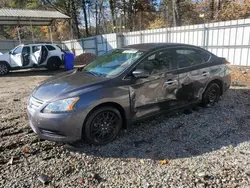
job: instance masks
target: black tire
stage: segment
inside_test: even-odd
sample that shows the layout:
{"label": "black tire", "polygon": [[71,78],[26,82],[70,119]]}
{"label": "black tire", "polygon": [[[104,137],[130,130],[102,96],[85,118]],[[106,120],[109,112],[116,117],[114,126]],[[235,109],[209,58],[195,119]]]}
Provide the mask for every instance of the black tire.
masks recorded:
{"label": "black tire", "polygon": [[7,63],[3,62],[0,62],[0,75],[4,75],[8,73],[9,73],[10,69]]}
{"label": "black tire", "polygon": [[[91,113],[86,122],[84,126],[83,132],[83,136],[89,144],[102,145],[107,144],[112,141],[116,139],[116,138],[119,133],[122,126],[122,118],[120,113],[116,108],[110,107],[101,107]],[[103,135],[107,135],[104,139]]]}
{"label": "black tire", "polygon": [[58,70],[60,67],[62,63],[60,59],[56,57],[53,57],[49,58],[49,59],[46,66],[48,69],[53,71],[54,70]]}
{"label": "black tire", "polygon": [[213,105],[219,101],[220,97],[220,87],[219,85],[215,83],[212,83],[208,85],[203,95],[201,104],[206,107],[206,106],[210,106]]}

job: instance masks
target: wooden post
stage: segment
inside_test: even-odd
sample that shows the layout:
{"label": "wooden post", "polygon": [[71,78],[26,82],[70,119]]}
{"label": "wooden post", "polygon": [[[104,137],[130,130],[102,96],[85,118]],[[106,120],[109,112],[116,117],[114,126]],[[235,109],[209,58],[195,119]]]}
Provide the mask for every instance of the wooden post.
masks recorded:
{"label": "wooden post", "polygon": [[19,42],[20,45],[21,43],[20,32],[19,31],[19,27],[18,25],[17,30]]}
{"label": "wooden post", "polygon": [[53,38],[51,28],[51,26],[49,26],[49,30],[51,42],[53,45]]}

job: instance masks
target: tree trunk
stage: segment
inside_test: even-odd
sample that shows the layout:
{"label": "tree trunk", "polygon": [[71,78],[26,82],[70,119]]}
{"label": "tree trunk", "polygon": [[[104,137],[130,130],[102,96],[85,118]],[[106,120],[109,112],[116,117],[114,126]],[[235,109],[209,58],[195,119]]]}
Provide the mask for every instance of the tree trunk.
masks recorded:
{"label": "tree trunk", "polygon": [[88,12],[89,18],[88,16],[89,26],[89,32],[91,36],[91,27],[90,14],[90,6],[88,6]]}
{"label": "tree trunk", "polygon": [[181,22],[180,7],[180,0],[172,0],[172,5],[173,19],[173,23],[174,27],[177,26],[181,26],[182,23]]}
{"label": "tree trunk", "polygon": [[98,8],[97,1],[94,3],[96,3],[95,6],[95,24],[96,22],[95,31],[95,35],[98,35]]}
{"label": "tree trunk", "polygon": [[175,13],[176,5],[176,0],[172,0],[172,5],[173,19],[173,25],[175,28],[177,24],[176,21],[176,11]]}
{"label": "tree trunk", "polygon": [[213,20],[214,18],[214,10],[215,12],[214,4],[214,0],[210,0],[210,19]]}
{"label": "tree trunk", "polygon": [[85,0],[82,0],[82,6],[84,18],[85,26],[86,34],[87,38],[89,36],[88,25],[87,15],[86,8],[86,4]]}
{"label": "tree trunk", "polygon": [[76,5],[74,0],[70,1],[72,2],[72,18],[73,18],[76,31],[75,30],[77,38],[78,40],[80,37],[79,22],[78,23],[77,10]]}
{"label": "tree trunk", "polygon": [[115,13],[115,0],[109,0],[110,7],[112,19],[113,25],[114,28],[116,26]]}

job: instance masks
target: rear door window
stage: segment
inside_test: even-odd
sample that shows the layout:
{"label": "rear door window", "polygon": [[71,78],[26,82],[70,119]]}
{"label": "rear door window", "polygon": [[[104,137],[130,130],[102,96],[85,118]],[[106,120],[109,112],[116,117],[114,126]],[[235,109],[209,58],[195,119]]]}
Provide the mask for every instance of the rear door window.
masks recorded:
{"label": "rear door window", "polygon": [[48,51],[52,51],[57,49],[51,45],[46,45],[46,49],[47,47]]}
{"label": "rear door window", "polygon": [[211,56],[210,54],[201,50],[193,49],[181,48],[179,49],[175,49],[176,62],[178,63],[179,68],[183,68],[197,65],[208,62],[210,60]]}
{"label": "rear door window", "polygon": [[39,46],[32,46],[32,52],[34,53],[40,50],[41,49],[41,45],[37,45]]}

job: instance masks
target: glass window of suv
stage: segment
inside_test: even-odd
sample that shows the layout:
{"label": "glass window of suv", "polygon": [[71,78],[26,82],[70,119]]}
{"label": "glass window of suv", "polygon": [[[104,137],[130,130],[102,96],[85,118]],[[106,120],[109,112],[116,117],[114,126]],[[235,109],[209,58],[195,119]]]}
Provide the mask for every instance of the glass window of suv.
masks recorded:
{"label": "glass window of suv", "polygon": [[56,50],[56,48],[51,45],[45,45],[49,52],[50,51]]}
{"label": "glass window of suv", "polygon": [[179,66],[179,68],[183,68],[200,64],[208,62],[211,56],[210,54],[205,52],[201,50],[193,49],[186,49],[182,48],[184,49],[177,49],[175,50],[176,54],[176,60]]}
{"label": "glass window of suv", "polygon": [[18,46],[20,47],[15,48],[12,53],[13,55],[20,54],[22,51],[22,46]]}
{"label": "glass window of suv", "polygon": [[167,50],[158,51],[150,55],[139,64],[136,68],[137,69],[145,70],[150,74],[155,74],[159,73],[166,72],[176,69],[173,62],[173,54],[171,50],[169,49],[165,49]]}
{"label": "glass window of suv", "polygon": [[32,52],[34,53],[40,50],[41,50],[41,46],[39,45],[37,46],[32,46]]}

